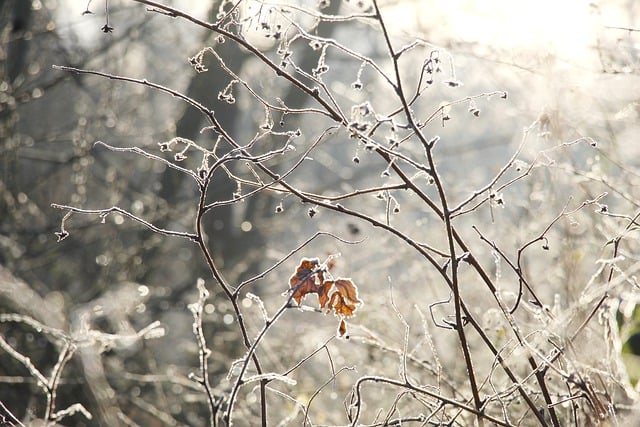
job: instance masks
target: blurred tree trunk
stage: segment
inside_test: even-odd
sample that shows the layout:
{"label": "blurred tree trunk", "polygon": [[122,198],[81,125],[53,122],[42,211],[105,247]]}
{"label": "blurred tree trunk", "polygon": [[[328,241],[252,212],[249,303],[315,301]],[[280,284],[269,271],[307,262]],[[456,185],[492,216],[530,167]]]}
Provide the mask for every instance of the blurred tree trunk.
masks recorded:
{"label": "blurred tree trunk", "polygon": [[[0,81],[1,91],[9,95],[0,105],[0,141],[4,141],[2,145],[8,144],[13,135],[13,130],[15,123],[15,101],[12,97],[12,87],[25,68],[28,49],[28,44],[24,36],[29,30],[32,14],[31,1],[21,0],[0,0],[0,49],[5,51],[0,53]],[[15,174],[15,150],[3,150],[7,152],[2,159],[1,168],[3,172],[0,178],[5,185],[11,187]]]}
{"label": "blurred tree trunk", "polygon": [[[213,245],[213,251],[226,273],[241,279],[252,276],[260,270],[263,250],[267,237],[261,229],[255,227],[238,240],[239,226],[233,223],[233,209],[238,207],[232,204],[218,207],[206,216],[207,232]],[[246,113],[242,115],[237,103],[229,104],[218,99],[218,94],[229,84],[230,76],[223,72],[213,72],[219,65],[211,63],[211,71],[195,74],[189,84],[186,95],[214,110],[217,119],[224,128],[235,135],[241,124],[246,125]],[[203,115],[195,108],[187,106],[176,124],[176,136],[195,140],[202,137],[199,133],[205,124]],[[186,195],[181,189],[185,187],[185,175],[169,172],[163,175],[161,195],[167,202],[169,206],[177,206],[193,195]],[[243,220],[255,224],[262,221],[273,214],[273,206],[267,193],[262,192],[246,201]],[[224,59],[226,65],[238,75],[242,75],[242,68],[252,56],[230,41],[215,44],[216,52]],[[226,200],[231,199],[236,188],[236,184],[220,171],[209,191],[210,200]],[[308,100],[308,96],[292,85],[287,85],[279,95],[287,106],[303,107]],[[309,70],[316,65],[318,53],[310,49],[304,49],[296,60],[303,69]],[[330,37],[332,31],[337,27],[323,21],[316,29],[317,34],[324,37]],[[337,14],[341,4],[340,0],[332,2],[323,12],[327,14]],[[204,47],[215,43],[216,33],[206,33],[203,43]],[[213,22],[218,11],[218,1],[210,9],[209,20]]]}
{"label": "blurred tree trunk", "polygon": [[7,37],[5,64],[3,64],[4,73],[9,83],[13,83],[23,71],[25,67],[29,45],[25,37],[29,30],[32,16],[31,1],[25,0],[0,0],[0,28],[3,28],[2,38]]}

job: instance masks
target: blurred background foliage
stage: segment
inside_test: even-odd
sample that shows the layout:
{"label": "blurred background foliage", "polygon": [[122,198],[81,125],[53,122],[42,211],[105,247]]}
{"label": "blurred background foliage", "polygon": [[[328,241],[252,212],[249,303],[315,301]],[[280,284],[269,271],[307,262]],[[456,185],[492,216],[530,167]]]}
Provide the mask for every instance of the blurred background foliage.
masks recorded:
{"label": "blurred background foliage", "polygon": [[[210,58],[207,73],[196,73],[186,59],[212,44],[230,69],[292,107],[307,107],[307,100],[262,67],[249,53],[185,22],[146,12],[143,6],[129,1],[110,1],[109,23],[115,30],[107,35],[99,30],[105,23],[104,2],[90,2],[91,14],[82,15],[83,3],[60,0],[0,0],[0,312],[26,314],[46,325],[70,332],[88,328],[116,334],[132,333],[159,319],[167,334],[157,340],[118,342],[106,350],[83,349],[64,372],[58,407],[81,401],[95,416],[91,422],[75,414],[73,425],[117,425],[117,408],[140,425],[204,425],[206,417],[205,397],[187,377],[198,364],[188,305],[196,299],[195,279],[211,277],[196,246],[185,240],[164,238],[114,213],[105,219],[74,215],[65,225],[71,236],[58,244],[55,235],[64,212],[51,208],[52,202],[94,209],[120,206],[163,228],[191,231],[198,191],[191,180],[172,169],[133,154],[111,152],[93,144],[99,140],[118,147],[138,146],[156,152],[158,143],[176,136],[213,144],[200,114],[177,100],[144,87],[57,71],[51,65],[64,65],[147,79],[180,91],[215,110],[217,119],[241,139],[249,140],[265,116],[240,90],[233,105],[217,97],[231,78]],[[640,144],[640,4],[634,1],[606,0],[594,2],[535,2],[451,2],[384,2],[394,36],[403,41],[415,34],[442,50],[444,78],[414,107],[426,116],[445,102],[492,90],[508,90],[508,101],[495,96],[446,109],[452,120],[431,125],[442,140],[437,154],[452,200],[459,202],[489,179],[511,156],[531,123],[522,159],[524,165],[543,152],[549,167],[535,169],[530,178],[504,190],[504,207],[488,203],[456,221],[507,290],[515,277],[477,237],[470,225],[478,225],[505,251],[513,251],[541,231],[573,196],[572,208],[607,191],[607,211],[633,217],[640,207]],[[207,217],[207,229],[217,261],[231,284],[253,277],[320,229],[363,243],[353,246],[320,237],[299,255],[324,256],[341,253],[336,269],[354,277],[365,303],[351,334],[363,344],[332,343],[334,362],[341,367],[365,361],[360,373],[394,372],[404,333],[389,302],[390,291],[411,325],[423,322],[412,308],[415,299],[446,300],[448,291],[428,286],[435,277],[412,252],[378,230],[327,211],[308,216],[308,207],[290,199],[263,193],[242,203],[219,206]],[[547,286],[539,293],[559,316],[558,329],[575,322],[600,259],[611,257],[612,239],[623,232],[617,267],[626,275],[616,308],[621,347],[634,386],[638,378],[638,289],[632,285],[639,255],[636,228],[622,232],[623,219],[595,215],[591,206],[559,224],[550,235],[550,251],[526,256],[526,269]],[[384,165],[339,133],[290,179],[307,190],[327,194],[384,184]],[[262,357],[284,370],[335,334],[335,324],[318,315],[299,316],[293,313],[272,334]],[[213,353],[210,373],[223,388],[230,362],[244,354],[227,301],[214,291],[205,309],[207,338]],[[44,402],[32,375],[15,359],[0,351],[0,402],[21,420],[41,415]],[[389,95],[365,68],[361,90],[354,90],[360,64],[330,55],[329,85],[346,106],[368,101],[381,112]],[[57,363],[56,341],[21,322],[0,322],[0,334],[44,372]],[[315,30],[384,63],[387,55],[375,28],[363,25],[322,22]],[[412,235],[441,242],[436,219],[409,196],[398,195],[394,224]],[[269,309],[279,305],[297,260],[292,259],[250,290],[260,295]],[[327,360],[314,361],[299,380],[300,400],[308,399],[319,384],[313,378],[326,378]],[[218,12],[219,1],[168,1],[211,21]],[[299,116],[287,119],[287,128],[304,130],[303,149],[326,124]],[[322,409],[340,405],[353,374],[337,375],[337,383],[318,405]],[[210,200],[230,200],[238,186],[221,173]],[[302,69],[313,69],[319,57],[316,51],[301,48],[293,53]],[[353,13],[361,7],[355,2],[333,0],[324,14]],[[253,330],[260,329],[258,309],[249,297],[242,302]],[[248,34],[270,54],[277,47],[257,29]],[[406,78],[415,79],[422,59],[406,55]],[[362,205],[383,214],[384,202],[372,198]],[[551,148],[587,136],[598,142]],[[338,423],[341,417],[327,412],[318,423]],[[433,345],[443,351],[456,342],[443,338]],[[499,339],[500,329],[486,312],[486,321]],[[451,78],[465,83],[456,89],[445,83]],[[187,165],[196,169],[198,159],[187,159]]]}

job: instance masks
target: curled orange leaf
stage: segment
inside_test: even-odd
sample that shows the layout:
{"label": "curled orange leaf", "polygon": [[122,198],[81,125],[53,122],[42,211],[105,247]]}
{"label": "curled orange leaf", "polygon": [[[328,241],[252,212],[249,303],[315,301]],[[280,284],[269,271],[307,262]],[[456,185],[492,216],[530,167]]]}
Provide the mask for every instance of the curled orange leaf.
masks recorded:
{"label": "curled orange leaf", "polygon": [[299,305],[304,297],[309,293],[318,293],[318,288],[322,280],[322,272],[319,268],[321,264],[317,258],[303,258],[296,271],[289,280],[290,287],[293,289],[293,298],[297,303]]}
{"label": "curled orange leaf", "polygon": [[328,306],[329,310],[333,309],[336,315],[347,317],[351,317],[362,302],[358,297],[357,288],[351,279],[346,279],[338,278],[333,284],[333,290],[331,294]]}
{"label": "curled orange leaf", "polygon": [[320,308],[324,309],[328,301],[329,301],[330,293],[333,287],[333,281],[325,281],[318,287],[318,299]]}
{"label": "curled orange leaf", "polygon": [[289,284],[292,291],[292,297],[299,306],[304,297],[311,293],[317,294],[319,306],[326,313],[333,312],[340,320],[337,333],[340,338],[348,338],[345,318],[352,317],[357,309],[362,305],[362,301],[358,298],[358,292],[357,287],[350,278],[339,278],[335,280],[325,279],[325,273],[329,276],[327,264],[321,264],[318,258],[303,258],[296,270],[289,280]]}

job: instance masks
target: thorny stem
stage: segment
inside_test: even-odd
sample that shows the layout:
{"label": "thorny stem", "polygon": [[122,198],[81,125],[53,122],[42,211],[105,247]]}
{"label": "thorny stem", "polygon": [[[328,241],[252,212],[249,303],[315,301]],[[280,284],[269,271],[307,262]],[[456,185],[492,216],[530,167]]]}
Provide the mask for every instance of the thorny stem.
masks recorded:
{"label": "thorny stem", "polygon": [[203,307],[208,294],[203,280],[198,279],[198,287],[199,295],[196,307],[193,310],[194,321],[193,332],[197,341],[199,352],[199,364],[201,373],[201,377],[196,380],[205,390],[209,407],[209,422],[212,427],[216,427],[217,423],[217,407],[214,394],[209,380],[208,367],[208,360],[210,351],[207,347],[206,340],[204,336],[202,325],[202,319]]}
{"label": "thorny stem", "polygon": [[[399,56],[395,52],[378,5],[377,0],[372,0],[376,16],[386,43],[388,51],[391,56],[396,78],[395,90],[404,107],[405,115],[411,127],[425,147],[429,167],[437,189],[442,207],[449,247],[451,267],[451,282],[454,299],[456,325],[456,329],[464,357],[471,389],[476,409],[480,410],[483,404],[480,397],[475,374],[463,323],[458,278],[458,260],[456,255],[455,242],[452,229],[450,213],[448,208],[447,197],[441,180],[436,170],[431,151],[431,147],[416,124],[412,112],[405,96],[398,62]],[[481,426],[483,425],[482,417],[478,415],[478,421]]]}
{"label": "thorny stem", "polygon": [[[259,345],[266,334],[282,315],[290,305],[294,292],[291,292],[286,302],[280,306],[280,307],[271,318],[265,319],[265,323],[255,339],[248,349],[247,353],[239,371],[237,379],[230,394],[228,407],[225,417],[229,423],[231,420],[233,408],[239,388],[243,385],[244,375],[251,359],[258,368],[258,374],[262,373],[260,369],[257,357],[255,353]],[[261,379],[260,384],[261,388],[266,387],[269,381],[268,379]],[[263,425],[266,425],[266,412],[263,412]],[[265,406],[266,402],[263,402],[262,410],[265,411]]]}
{"label": "thorny stem", "polygon": [[[226,282],[214,261],[209,248],[205,240],[205,235],[202,226],[202,221],[205,210],[207,189],[210,182],[208,178],[200,187],[200,194],[196,224],[197,243],[204,256],[210,270],[214,278],[223,291],[230,302],[236,315],[239,327],[243,338],[244,344],[247,349],[251,349],[252,345],[244,319],[238,303],[237,294],[234,294],[231,288]],[[260,380],[260,390],[262,418],[262,424],[266,427],[266,381]],[[255,353],[251,353],[250,355],[258,373],[262,375],[263,371],[259,360]],[[226,423],[230,425],[231,419],[231,411],[227,411]],[[233,405],[233,399],[228,402],[230,409]]]}

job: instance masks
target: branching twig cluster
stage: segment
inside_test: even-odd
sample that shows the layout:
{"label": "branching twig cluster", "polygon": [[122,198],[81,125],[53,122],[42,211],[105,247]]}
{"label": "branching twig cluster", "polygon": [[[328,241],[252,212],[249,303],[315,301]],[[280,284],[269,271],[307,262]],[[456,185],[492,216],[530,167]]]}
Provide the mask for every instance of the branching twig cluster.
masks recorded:
{"label": "branching twig cluster", "polygon": [[[144,79],[66,66],[55,66],[61,71],[140,86],[175,97],[199,111],[207,122],[201,133],[214,136],[205,142],[177,137],[154,148],[118,147],[99,141],[95,145],[119,153],[130,153],[157,162],[189,178],[198,189],[192,229],[182,230],[157,225],[121,206],[89,209],[65,204],[51,205],[64,213],[58,239],[69,239],[71,215],[96,216],[102,220],[118,214],[164,237],[183,237],[197,246],[212,276],[197,282],[198,299],[190,306],[198,352],[198,371],[189,378],[201,387],[207,403],[209,425],[218,426],[253,417],[265,426],[273,417],[289,422],[316,425],[313,407],[320,393],[346,380],[351,390],[344,395],[344,412],[327,417],[348,425],[566,425],[620,417],[618,373],[581,364],[578,347],[602,330],[595,319],[606,319],[604,330],[612,341],[611,308],[614,286],[636,286],[635,278],[619,284],[625,273],[618,268],[621,245],[638,226],[638,214],[612,213],[604,203],[604,190],[576,202],[570,198],[548,223],[532,231],[515,248],[507,247],[495,228],[463,222],[489,212],[505,208],[505,194],[532,179],[540,171],[561,170],[579,176],[582,172],[568,164],[558,164],[554,157],[573,149],[599,150],[594,140],[584,137],[541,150],[530,160],[523,152],[540,122],[528,126],[518,147],[498,171],[483,183],[463,182],[463,197],[456,196],[463,176],[454,179],[438,165],[440,138],[433,134],[435,125],[451,126],[453,110],[467,104],[470,121],[480,116],[480,104],[492,98],[507,99],[506,91],[498,90],[448,100],[425,113],[424,100],[438,82],[453,90],[460,87],[450,53],[417,39],[399,47],[378,0],[363,3],[357,13],[327,14],[322,9],[330,2],[320,1],[317,10],[271,2],[222,1],[216,22],[209,22],[155,0],[130,0],[148,7],[147,12],[180,19],[217,36],[217,43],[232,43],[277,77],[277,85],[290,85],[306,99],[305,106],[291,106],[282,98],[272,99],[259,82],[250,80],[231,67],[215,46],[202,48],[188,61],[198,73],[206,73],[211,60],[230,82],[217,96],[220,103],[234,104],[241,96],[260,118],[247,143],[238,130],[225,127],[214,110],[179,91]],[[281,199],[275,213],[284,212],[283,201],[295,200],[309,207],[309,218],[322,212],[372,227],[420,259],[422,273],[446,300],[414,301],[423,332],[415,349],[411,315],[397,301],[403,294],[389,277],[393,294],[387,301],[403,330],[399,345],[387,345],[365,318],[349,327],[356,331],[349,344],[377,354],[391,354],[399,358],[398,375],[360,372],[361,366],[336,367],[332,338],[325,340],[286,369],[267,356],[270,336],[278,336],[292,310],[331,312],[340,318],[338,337],[347,338],[345,317],[352,317],[361,300],[366,304],[375,290],[366,290],[359,280],[333,279],[334,257],[300,266],[274,308],[260,296],[257,284],[264,281],[287,282],[279,275],[282,267],[322,236],[336,244],[363,245],[363,240],[353,241],[323,230],[295,245],[254,277],[235,283],[229,280],[215,254],[218,242],[208,237],[206,217],[221,206],[236,205],[266,194]],[[620,223],[610,241],[609,262],[604,262],[572,318],[557,311],[531,266],[533,259],[544,257],[562,224],[581,214],[590,215]],[[90,418],[91,414],[79,405],[56,411],[56,390],[62,371],[83,340],[25,317],[1,316],[0,322],[19,321],[39,330],[58,342],[59,359],[48,377],[0,337],[0,347],[26,367],[46,396],[45,421],[55,422],[78,411]],[[205,306],[214,288],[228,303],[245,351],[239,359],[229,355],[226,378],[215,376],[208,370],[213,350],[208,340]],[[383,184],[353,182],[347,187],[324,189],[306,184],[313,175],[314,157],[328,152],[337,138],[354,153],[353,165],[374,173],[381,164]],[[319,25],[348,26],[372,28],[379,52],[374,54],[317,33]],[[384,103],[372,95],[355,103],[335,90],[334,80],[344,81],[340,60],[357,70],[352,90],[361,93],[369,85],[384,94]],[[435,221],[435,233],[425,236],[400,221],[400,202],[407,200]],[[326,355],[330,369],[309,394],[296,391],[308,362]],[[229,179],[237,188],[231,199],[211,199],[218,179]],[[252,43],[252,31],[262,31],[273,43],[273,50],[265,50]],[[315,50],[317,61],[311,69],[297,61],[302,49]],[[288,416],[273,413],[285,407],[272,404],[272,397],[284,398],[297,408]],[[486,326],[484,314],[492,312],[503,336],[497,338]],[[495,264],[505,263],[509,271],[492,274],[486,253],[492,253]],[[301,300],[306,293],[318,293],[320,308],[312,308]],[[259,308],[259,316],[252,317],[242,304],[245,297]],[[446,358],[441,353],[443,339],[455,340]],[[117,30],[117,23],[107,20],[103,32]],[[138,340],[159,325],[154,324],[136,334]],[[348,265],[349,273],[358,277],[360,266]],[[383,203],[371,208],[371,194]],[[606,179],[589,176],[594,182],[607,185]],[[247,396],[258,391],[254,406]],[[297,332],[286,340],[304,339]],[[381,390],[391,391],[392,399],[385,398]],[[121,339],[102,335],[95,340]],[[359,150],[372,154],[361,160]],[[513,279],[509,286],[502,275]],[[563,330],[553,329],[564,321]],[[422,313],[428,306],[431,316]]]}

